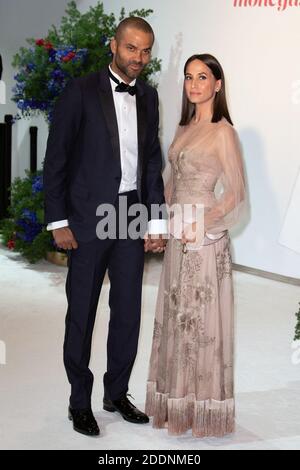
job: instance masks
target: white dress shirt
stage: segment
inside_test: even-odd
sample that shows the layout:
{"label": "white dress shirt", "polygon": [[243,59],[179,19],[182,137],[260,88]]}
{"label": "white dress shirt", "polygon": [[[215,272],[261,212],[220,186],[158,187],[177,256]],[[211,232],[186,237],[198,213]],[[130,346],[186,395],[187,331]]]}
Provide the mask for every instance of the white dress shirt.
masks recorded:
{"label": "white dress shirt", "polygon": [[[121,166],[122,175],[119,189],[119,193],[135,190],[137,189],[138,138],[137,133],[137,122],[136,99],[136,95],[133,96],[126,92],[116,92],[115,89],[117,85],[111,78],[110,80],[112,87],[114,103],[117,117],[118,128],[120,148]],[[122,79],[110,68],[111,73],[122,83]],[[135,79],[128,85],[134,86],[136,81]]]}
{"label": "white dress shirt", "polygon": [[[137,175],[138,153],[137,119],[136,102],[136,95],[133,96],[126,92],[116,92],[115,89],[117,85],[110,77],[110,80],[116,113],[118,126],[120,149],[121,170],[122,174],[119,189],[119,194],[137,189]],[[149,220],[148,229],[149,234],[163,234],[167,233],[167,220]],[[68,219],[47,224],[47,230],[52,230],[68,226]],[[120,82],[124,81],[110,67],[111,72]],[[129,83],[130,87],[136,84],[136,79]]]}

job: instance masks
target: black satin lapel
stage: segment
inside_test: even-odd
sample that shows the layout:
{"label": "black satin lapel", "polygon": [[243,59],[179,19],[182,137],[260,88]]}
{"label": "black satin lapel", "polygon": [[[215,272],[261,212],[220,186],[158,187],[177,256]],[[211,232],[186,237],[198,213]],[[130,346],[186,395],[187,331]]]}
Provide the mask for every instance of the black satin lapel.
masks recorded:
{"label": "black satin lapel", "polygon": [[111,89],[104,90],[100,88],[99,90],[100,100],[103,112],[110,135],[113,152],[114,157],[120,162],[120,148],[118,128],[117,118]]}
{"label": "black satin lapel", "polygon": [[145,94],[141,95],[138,92],[136,96],[137,116],[137,123],[138,145],[138,174],[142,169],[142,165],[144,154],[144,148],[146,135],[147,123],[147,114],[146,99]]}

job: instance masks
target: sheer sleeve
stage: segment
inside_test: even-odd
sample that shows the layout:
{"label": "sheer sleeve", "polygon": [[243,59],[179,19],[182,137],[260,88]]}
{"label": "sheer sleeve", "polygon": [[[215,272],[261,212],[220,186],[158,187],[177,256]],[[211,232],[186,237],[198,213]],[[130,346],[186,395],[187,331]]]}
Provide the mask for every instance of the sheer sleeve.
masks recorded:
{"label": "sheer sleeve", "polygon": [[[166,166],[163,172],[164,188],[164,192],[165,200],[168,205],[171,205],[171,202],[174,189],[174,179],[173,168],[170,159],[168,159]],[[172,153],[174,149],[174,145],[175,145],[178,138],[182,133],[184,131],[184,127],[178,125],[176,129],[174,137],[171,145],[169,149],[169,158]]]}
{"label": "sheer sleeve", "polygon": [[165,168],[163,173],[164,187],[164,193],[166,204],[171,205],[171,201],[173,192],[173,170],[171,165],[168,161]]}
{"label": "sheer sleeve", "polygon": [[205,219],[204,217],[205,231],[208,234],[217,234],[232,227],[239,219],[245,207],[245,200],[246,196],[244,175],[240,144],[237,133],[232,126],[227,124],[219,128],[216,140],[217,149],[217,153],[222,169],[222,173],[217,183],[221,183],[222,191],[220,196],[216,198],[216,203],[205,211]]}

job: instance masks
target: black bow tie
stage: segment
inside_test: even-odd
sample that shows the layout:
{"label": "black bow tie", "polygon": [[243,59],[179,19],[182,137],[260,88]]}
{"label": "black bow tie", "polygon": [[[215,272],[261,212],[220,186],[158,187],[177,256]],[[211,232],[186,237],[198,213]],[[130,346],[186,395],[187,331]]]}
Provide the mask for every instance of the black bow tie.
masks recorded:
{"label": "black bow tie", "polygon": [[137,88],[136,90],[136,85],[132,86],[123,82],[120,82],[111,72],[109,68],[109,75],[110,77],[117,85],[115,89],[116,92],[127,92],[132,96],[134,96],[136,94]]}

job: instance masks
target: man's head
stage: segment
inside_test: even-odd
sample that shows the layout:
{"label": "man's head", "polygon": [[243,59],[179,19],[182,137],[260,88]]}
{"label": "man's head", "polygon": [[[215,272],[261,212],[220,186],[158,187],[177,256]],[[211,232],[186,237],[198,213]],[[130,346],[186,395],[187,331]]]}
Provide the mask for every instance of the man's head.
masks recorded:
{"label": "man's head", "polygon": [[130,17],[123,20],[118,26],[114,37],[111,41],[111,48],[113,55],[112,68],[124,81],[128,83],[138,77],[138,76],[151,59],[151,51],[154,40],[154,33],[150,25],[144,19],[137,17]]}

